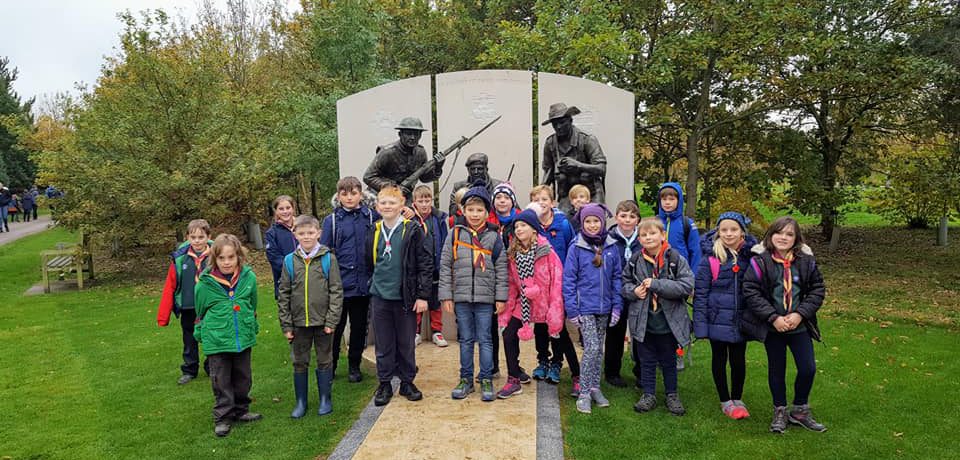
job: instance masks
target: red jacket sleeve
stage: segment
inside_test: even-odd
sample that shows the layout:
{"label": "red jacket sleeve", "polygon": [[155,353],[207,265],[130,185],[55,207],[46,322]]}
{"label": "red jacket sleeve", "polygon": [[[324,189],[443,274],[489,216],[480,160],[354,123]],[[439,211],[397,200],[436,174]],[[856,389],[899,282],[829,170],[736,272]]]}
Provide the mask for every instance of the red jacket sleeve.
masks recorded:
{"label": "red jacket sleeve", "polygon": [[174,295],[176,288],[176,268],[172,262],[169,267],[160,302],[157,314],[157,325],[162,327],[168,325],[171,312],[174,306]]}

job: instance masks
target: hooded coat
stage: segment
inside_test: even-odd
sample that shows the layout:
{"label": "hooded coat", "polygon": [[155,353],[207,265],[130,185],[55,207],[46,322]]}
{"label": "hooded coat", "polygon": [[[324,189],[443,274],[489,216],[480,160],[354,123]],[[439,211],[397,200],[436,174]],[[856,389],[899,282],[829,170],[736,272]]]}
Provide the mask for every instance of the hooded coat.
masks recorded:
{"label": "hooded coat", "polygon": [[568,251],[563,272],[563,290],[564,304],[567,316],[572,318],[589,314],[596,315],[621,314],[623,299],[620,294],[621,288],[621,253],[614,242],[608,239],[604,240],[604,246],[601,251],[601,265],[597,267],[593,265],[595,250],[579,233]]}
{"label": "hooded coat", "polygon": [[[772,298],[774,286],[782,281],[778,279],[776,265],[771,255],[761,243],[752,247],[753,256],[750,268],[743,278],[743,299],[752,314],[743,316],[745,320],[752,322],[751,327],[756,328],[756,336],[761,342],[765,341],[768,332],[773,330],[773,322],[780,316]],[[811,248],[803,244],[795,254],[794,264],[798,270],[793,282],[800,288],[799,301],[794,311],[802,316],[803,322],[813,339],[820,341],[821,337],[816,314],[822,304],[825,294],[825,287],[822,275],[817,267]]]}
{"label": "hooded coat", "polygon": [[[667,239],[671,247],[686,259],[690,267],[694,268],[699,266],[699,262],[701,257],[699,233],[694,221],[684,215],[684,197],[682,185],[674,182],[668,182],[663,184],[658,192],[666,188],[670,188],[676,191],[678,198],[677,208],[670,212],[665,212],[662,208],[658,197],[657,209],[658,215],[666,228],[668,235]],[[684,225],[684,220],[687,221],[690,229],[689,233],[685,238]]]}
{"label": "hooded coat", "polygon": [[[564,308],[562,292],[563,265],[547,240],[541,235],[537,235],[536,250],[534,257],[534,276],[523,281],[525,292],[530,304],[530,323],[524,324],[518,333],[521,339],[528,340],[533,337],[532,323],[546,323],[551,337],[559,334],[564,325]],[[520,289],[521,281],[515,262],[508,261],[508,296],[504,310],[498,316],[499,327],[506,327],[511,318],[522,319],[522,303],[520,299]]]}
{"label": "hooded coat", "polygon": [[[750,260],[752,256],[751,247],[756,244],[756,238],[747,234],[734,262],[731,251],[727,248],[727,261],[721,265],[713,252],[713,244],[717,231],[713,230],[701,239],[702,258],[696,273],[693,313],[694,335],[698,338],[707,338],[711,340],[733,343],[737,343],[755,337],[749,330],[741,332],[742,318],[746,309],[742,297],[743,278],[750,266]],[[717,279],[713,279],[712,263],[718,266]]]}

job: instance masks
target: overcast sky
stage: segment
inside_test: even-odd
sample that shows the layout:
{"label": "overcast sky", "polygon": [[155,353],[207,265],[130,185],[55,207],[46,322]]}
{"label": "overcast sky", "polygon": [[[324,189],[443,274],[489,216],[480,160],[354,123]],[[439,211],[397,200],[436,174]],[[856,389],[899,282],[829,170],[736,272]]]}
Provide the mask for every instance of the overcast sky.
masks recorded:
{"label": "overcast sky", "polygon": [[[13,86],[23,100],[36,96],[39,101],[41,95],[67,91],[74,92],[75,83],[82,82],[90,86],[95,83],[105,56],[115,54],[122,26],[117,17],[118,12],[128,9],[132,11],[161,8],[172,15],[179,13],[193,20],[201,0],[0,0],[0,56],[9,57],[11,67],[19,69],[19,75]],[[286,2],[289,8],[298,8],[299,2],[292,0]],[[220,8],[226,6],[227,0],[212,0]]]}

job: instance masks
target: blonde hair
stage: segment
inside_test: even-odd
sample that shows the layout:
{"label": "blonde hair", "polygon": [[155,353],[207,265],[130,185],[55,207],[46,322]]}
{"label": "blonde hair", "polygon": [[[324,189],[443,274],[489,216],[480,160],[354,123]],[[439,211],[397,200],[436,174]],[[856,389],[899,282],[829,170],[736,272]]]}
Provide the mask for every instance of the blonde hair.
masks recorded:
{"label": "blonde hair", "polygon": [[403,194],[399,188],[395,186],[390,185],[382,188],[377,195],[378,200],[385,197],[391,197],[398,200],[402,203],[405,199]]}
{"label": "blonde hair", "polygon": [[661,232],[665,232],[666,230],[664,225],[660,218],[656,216],[650,216],[642,219],[639,223],[637,229],[638,232],[644,229],[655,228]]}
{"label": "blonde hair", "polygon": [[209,259],[209,266],[211,271],[220,269],[217,265],[217,258],[221,253],[225,247],[230,246],[234,248],[237,258],[237,268],[238,270],[245,265],[247,255],[247,251],[236,236],[231,234],[220,234],[215,239],[211,249],[211,253]]}
{"label": "blonde hair", "polygon": [[550,185],[546,184],[542,184],[534,187],[530,190],[529,198],[533,200],[540,194],[546,192],[551,200],[551,201],[555,201],[555,195],[553,189]]}
{"label": "blonde hair", "polygon": [[[721,265],[722,264],[726,263],[727,257],[727,250],[721,239],[718,235],[714,235],[714,242],[712,248],[714,256],[718,259]],[[733,254],[733,263],[737,263],[738,255],[737,251],[728,251]],[[743,237],[742,230],[741,232],[741,237]]]}
{"label": "blonde hair", "polygon": [[462,208],[461,203],[463,197],[469,189],[467,187],[463,187],[459,189],[454,193],[454,196],[455,204],[458,208],[458,209]]}
{"label": "blonde hair", "polygon": [[591,198],[591,193],[588,187],[581,184],[577,184],[570,188],[568,195],[568,199],[572,201],[574,199],[579,196],[586,196],[588,202]]}
{"label": "blonde hair", "polygon": [[433,198],[433,192],[432,188],[428,185],[424,184],[420,184],[414,188],[413,193],[413,198],[415,199],[423,197],[428,197]]}
{"label": "blonde hair", "polygon": [[187,236],[197,230],[203,231],[208,237],[211,232],[210,226],[207,220],[203,219],[194,219],[189,222],[187,226]]}

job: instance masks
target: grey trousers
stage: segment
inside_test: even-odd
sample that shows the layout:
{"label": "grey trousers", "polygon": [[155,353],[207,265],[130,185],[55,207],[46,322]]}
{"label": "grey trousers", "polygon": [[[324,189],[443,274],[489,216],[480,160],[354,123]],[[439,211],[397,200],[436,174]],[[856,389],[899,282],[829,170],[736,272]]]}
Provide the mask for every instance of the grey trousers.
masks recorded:
{"label": "grey trousers", "polygon": [[311,349],[315,347],[317,358],[317,368],[323,370],[332,368],[332,363],[333,333],[328,334],[323,332],[323,326],[313,326],[309,327],[294,327],[294,338],[291,345],[292,351],[292,359],[294,371],[298,373],[302,373],[308,371],[311,355]]}
{"label": "grey trousers", "polygon": [[228,422],[248,412],[251,400],[249,394],[252,384],[251,359],[251,347],[238,353],[228,352],[209,355],[210,376],[215,402],[213,409],[214,423]]}

